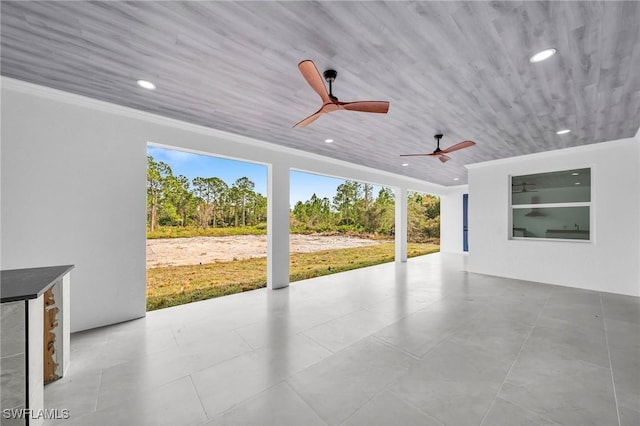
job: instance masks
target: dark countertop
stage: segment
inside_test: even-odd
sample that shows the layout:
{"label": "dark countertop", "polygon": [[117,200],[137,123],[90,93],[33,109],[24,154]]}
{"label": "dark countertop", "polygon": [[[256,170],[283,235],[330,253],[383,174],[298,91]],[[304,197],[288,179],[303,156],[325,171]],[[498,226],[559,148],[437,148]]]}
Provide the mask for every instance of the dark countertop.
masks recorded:
{"label": "dark countertop", "polygon": [[56,281],[74,268],[74,264],[57,266],[33,268],[9,270],[0,271],[0,289],[1,303],[37,298],[52,286]]}

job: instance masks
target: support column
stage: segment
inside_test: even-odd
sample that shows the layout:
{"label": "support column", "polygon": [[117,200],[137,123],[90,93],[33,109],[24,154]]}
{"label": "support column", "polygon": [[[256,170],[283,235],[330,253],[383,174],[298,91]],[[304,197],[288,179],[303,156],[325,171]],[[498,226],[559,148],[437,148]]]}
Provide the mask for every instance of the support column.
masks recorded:
{"label": "support column", "polygon": [[407,189],[404,187],[395,188],[395,262],[407,262]]}
{"label": "support column", "polygon": [[267,223],[267,289],[273,289],[287,287],[289,283],[289,187],[290,170],[288,166],[273,164],[268,167],[268,191],[267,196],[268,200]]}

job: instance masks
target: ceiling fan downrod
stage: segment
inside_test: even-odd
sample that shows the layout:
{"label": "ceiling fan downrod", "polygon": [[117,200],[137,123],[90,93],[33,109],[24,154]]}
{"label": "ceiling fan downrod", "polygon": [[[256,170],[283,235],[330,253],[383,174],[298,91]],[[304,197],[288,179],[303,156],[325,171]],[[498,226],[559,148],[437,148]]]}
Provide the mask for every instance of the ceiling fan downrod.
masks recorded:
{"label": "ceiling fan downrod", "polygon": [[435,151],[434,149],[434,153],[437,153],[441,151],[440,147],[439,146],[440,140],[443,136],[443,134],[437,134],[433,136],[435,137],[437,141],[437,147]]}
{"label": "ceiling fan downrod", "polygon": [[329,69],[324,71],[323,75],[326,81],[328,82],[329,86],[329,97],[333,100],[338,102],[338,98],[333,95],[332,90],[332,84],[335,80],[337,76],[337,71],[332,69]]}

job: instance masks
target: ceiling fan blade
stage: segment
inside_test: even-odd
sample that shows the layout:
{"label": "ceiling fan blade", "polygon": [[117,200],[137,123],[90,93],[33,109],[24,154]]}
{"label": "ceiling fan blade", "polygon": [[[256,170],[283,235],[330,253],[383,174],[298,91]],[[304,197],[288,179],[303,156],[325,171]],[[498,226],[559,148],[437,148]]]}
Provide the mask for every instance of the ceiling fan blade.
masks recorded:
{"label": "ceiling fan blade", "polygon": [[428,156],[433,154],[401,154],[400,156],[402,157],[413,156]]}
{"label": "ceiling fan blade", "polygon": [[358,101],[356,102],[341,102],[339,103],[344,109],[354,111],[368,112],[373,113],[387,113],[389,108],[389,102],[385,101]]}
{"label": "ceiling fan blade", "polygon": [[450,157],[449,157],[445,155],[439,155],[438,157],[441,162],[444,163],[445,163],[450,160]]}
{"label": "ceiling fan blade", "polygon": [[454,151],[475,145],[475,142],[467,140],[456,144],[448,148],[442,150],[441,152],[445,153],[449,153]]}
{"label": "ceiling fan blade", "polygon": [[321,75],[314,63],[310,60],[304,60],[298,64],[299,69],[303,76],[311,87],[318,93],[324,103],[329,102],[330,100],[328,92],[324,83]]}
{"label": "ceiling fan blade", "polygon": [[322,115],[325,113],[322,108],[315,113],[297,123],[293,126],[293,128],[304,127],[310,124],[316,120]]}

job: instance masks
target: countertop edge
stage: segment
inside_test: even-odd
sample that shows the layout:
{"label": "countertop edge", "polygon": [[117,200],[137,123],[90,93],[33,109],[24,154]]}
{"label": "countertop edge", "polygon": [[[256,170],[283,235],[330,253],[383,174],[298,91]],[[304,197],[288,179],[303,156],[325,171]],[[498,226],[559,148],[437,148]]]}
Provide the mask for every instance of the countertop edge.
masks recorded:
{"label": "countertop edge", "polygon": [[1,294],[5,292],[4,285],[4,279],[0,286],[0,303],[5,303],[26,300],[35,299],[42,295],[46,291],[56,282],[65,275],[75,268],[75,265],[57,265],[45,267],[3,270],[0,273],[16,273],[22,271],[26,273],[29,271],[33,271],[47,269],[60,269],[53,275],[47,277],[46,283],[37,287],[38,291],[28,291],[23,294],[13,294],[5,297]]}

